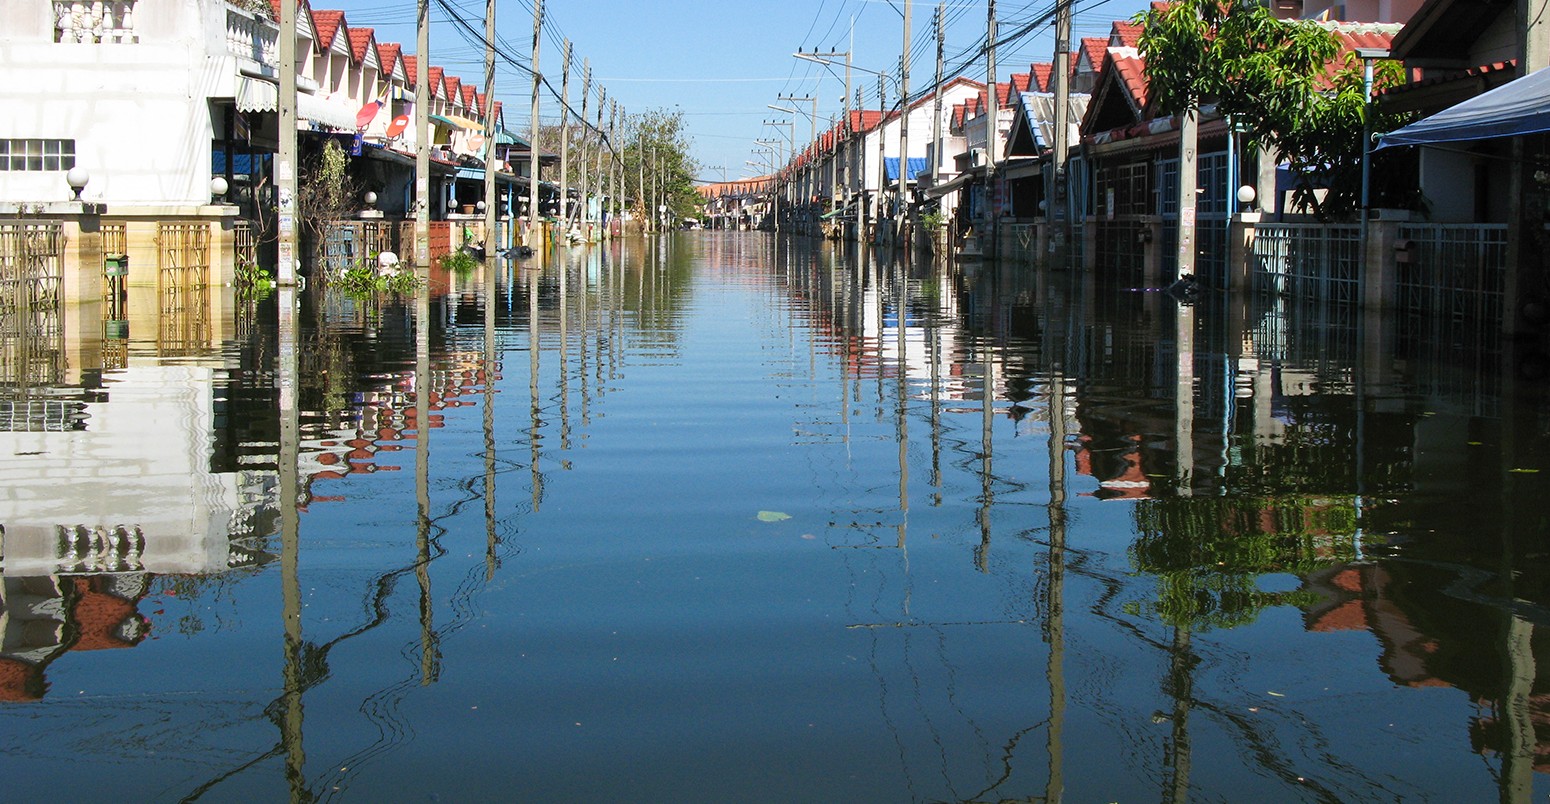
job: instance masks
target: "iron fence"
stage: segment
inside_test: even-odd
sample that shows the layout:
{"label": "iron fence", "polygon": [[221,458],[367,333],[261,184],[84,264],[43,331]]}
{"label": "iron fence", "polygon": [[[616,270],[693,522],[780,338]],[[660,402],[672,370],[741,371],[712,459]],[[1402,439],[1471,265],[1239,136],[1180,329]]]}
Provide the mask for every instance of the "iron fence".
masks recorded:
{"label": "iron fence", "polygon": [[0,382],[16,387],[47,385],[57,381],[62,369],[63,334],[59,307],[61,290],[63,246],[62,225],[59,221],[0,221]]}
{"label": "iron fence", "polygon": [[1305,223],[1276,223],[1257,226],[1252,243],[1250,273],[1253,288],[1264,293],[1295,298],[1301,301],[1319,301],[1337,304],[1358,304],[1358,281],[1362,246],[1360,226]]}

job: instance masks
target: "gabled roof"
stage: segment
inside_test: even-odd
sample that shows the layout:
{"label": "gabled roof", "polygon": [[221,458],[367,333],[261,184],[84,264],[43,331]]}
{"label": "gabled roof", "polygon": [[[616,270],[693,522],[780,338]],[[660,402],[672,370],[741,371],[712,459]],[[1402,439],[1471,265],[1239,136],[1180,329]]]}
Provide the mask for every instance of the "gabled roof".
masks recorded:
{"label": "gabled roof", "polygon": [[1079,51],[1080,55],[1078,59],[1073,60],[1072,67],[1073,73],[1077,71],[1080,64],[1085,63],[1095,72],[1101,68],[1107,50],[1109,46],[1109,39],[1101,37],[1086,37],[1081,40]]}
{"label": "gabled roof", "polygon": [[461,79],[455,76],[449,74],[443,73],[443,97],[454,104],[461,102]]}
{"label": "gabled roof", "polygon": [[[1007,156],[1036,156],[1053,146],[1056,130],[1055,104],[1053,94],[1028,92],[1019,96],[1007,142]],[[1080,140],[1080,125],[1089,108],[1090,95],[1075,92],[1070,96],[1066,119],[1068,144],[1074,147]]]}
{"label": "gabled roof", "polygon": [[1144,74],[1144,61],[1136,50],[1126,47],[1107,48],[1086,116],[1082,122],[1082,132],[1095,132],[1131,126],[1149,116],[1151,111],[1148,107],[1148,87]]}
{"label": "gabled roof", "polygon": [[1029,90],[1034,91],[1052,91],[1053,63],[1035,63],[1030,66],[1031,79]]}
{"label": "gabled roof", "polygon": [[337,10],[322,10],[313,12],[314,27],[317,35],[316,41],[320,50],[326,50],[333,46],[335,37],[340,29],[344,27],[344,12]]}
{"label": "gabled roof", "polygon": [[[431,98],[444,97],[444,72],[443,68],[435,66],[429,66],[427,70],[429,85],[428,90]],[[415,57],[405,57],[408,58],[417,58]]]}
{"label": "gabled roof", "polygon": [[1126,21],[1113,21],[1109,42],[1110,47],[1138,47],[1141,33],[1144,27],[1142,24]]}
{"label": "gabled roof", "polygon": [[463,103],[465,107],[470,110],[478,110],[482,109],[482,105],[478,101],[478,95],[477,88],[472,85],[462,85],[462,91]]}
{"label": "gabled roof", "polygon": [[348,31],[353,60],[358,63],[364,62],[367,58],[371,43],[374,41],[374,28],[352,28]]}
{"label": "gabled roof", "polygon": [[[379,43],[377,47],[378,57],[382,72],[387,75],[393,74],[399,67],[403,58],[400,44],[392,43],[383,44]],[[404,61],[402,65],[407,72],[409,64]],[[413,76],[407,76],[411,81]]]}

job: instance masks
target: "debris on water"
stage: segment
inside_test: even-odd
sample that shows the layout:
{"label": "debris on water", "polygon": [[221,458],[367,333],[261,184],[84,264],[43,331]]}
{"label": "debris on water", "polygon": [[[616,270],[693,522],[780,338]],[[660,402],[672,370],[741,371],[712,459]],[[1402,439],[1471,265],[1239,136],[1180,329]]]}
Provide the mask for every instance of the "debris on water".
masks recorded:
{"label": "debris on water", "polygon": [[777,522],[791,519],[790,515],[782,512],[762,510],[757,513],[757,519],[763,522]]}

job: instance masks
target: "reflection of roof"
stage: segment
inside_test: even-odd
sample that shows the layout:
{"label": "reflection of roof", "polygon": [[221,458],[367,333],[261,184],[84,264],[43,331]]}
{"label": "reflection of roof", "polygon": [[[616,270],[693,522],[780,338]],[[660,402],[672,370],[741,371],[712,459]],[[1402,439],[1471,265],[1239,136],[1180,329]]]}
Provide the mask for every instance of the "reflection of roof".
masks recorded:
{"label": "reflection of roof", "polygon": [[133,647],[142,639],[145,632],[144,623],[137,610],[135,603],[100,589],[94,578],[78,577],[74,579],[74,587],[80,596],[73,610],[80,634],[73,650],[95,650]]}
{"label": "reflection of roof", "polygon": [[0,701],[9,702],[28,702],[41,700],[45,687],[42,681],[41,669],[22,661],[0,656]]}

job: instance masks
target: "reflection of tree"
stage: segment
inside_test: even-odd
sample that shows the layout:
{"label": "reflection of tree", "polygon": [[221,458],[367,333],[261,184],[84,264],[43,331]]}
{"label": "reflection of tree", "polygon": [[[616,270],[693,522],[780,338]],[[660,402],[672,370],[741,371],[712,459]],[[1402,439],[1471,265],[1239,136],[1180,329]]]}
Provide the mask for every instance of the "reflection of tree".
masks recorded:
{"label": "reflection of tree", "polygon": [[1149,499],[1138,504],[1136,516],[1141,535],[1129,550],[1136,569],[1158,576],[1158,598],[1150,607],[1167,624],[1200,630],[1232,627],[1252,622],[1263,608],[1276,605],[1308,605],[1315,597],[1307,591],[1267,592],[1258,589],[1257,576],[1267,573],[1305,574],[1335,561],[1354,559],[1354,545],[1342,535],[1355,532],[1356,511],[1353,502],[1304,497],[1278,498],[1179,498]]}

